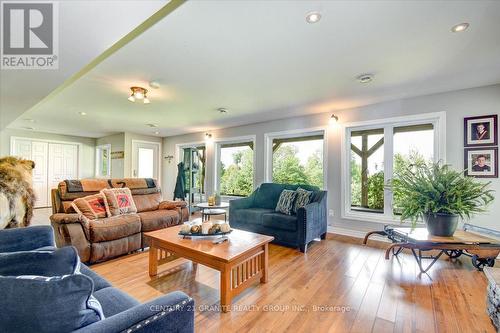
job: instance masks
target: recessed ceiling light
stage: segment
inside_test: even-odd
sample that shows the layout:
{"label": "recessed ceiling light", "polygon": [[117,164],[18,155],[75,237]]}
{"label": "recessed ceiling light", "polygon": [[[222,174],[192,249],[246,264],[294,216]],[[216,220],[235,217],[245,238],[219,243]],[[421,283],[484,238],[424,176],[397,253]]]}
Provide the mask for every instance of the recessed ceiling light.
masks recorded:
{"label": "recessed ceiling light", "polygon": [[228,112],[228,109],[223,107],[219,107],[221,108],[217,108],[217,110],[219,113],[223,113],[223,114]]}
{"label": "recessed ceiling light", "polygon": [[309,12],[306,16],[306,21],[309,23],[317,23],[321,18],[321,14],[318,12]]}
{"label": "recessed ceiling light", "polygon": [[466,22],[455,25],[451,29],[451,31],[454,32],[460,32],[464,31],[469,27],[469,23],[464,23]]}
{"label": "recessed ceiling light", "polygon": [[159,135],[161,133],[159,131],[155,131],[154,133],[155,135]]}
{"label": "recessed ceiling light", "polygon": [[36,122],[34,119],[30,118],[26,118],[22,120],[29,122],[34,123]]}
{"label": "recessed ceiling light", "polygon": [[373,74],[362,74],[356,77],[356,79],[361,83],[370,83],[373,79]]}
{"label": "recessed ceiling light", "polygon": [[77,112],[80,114],[78,115],[85,116],[88,114],[86,112]]}
{"label": "recessed ceiling light", "polygon": [[157,124],[149,123],[150,124],[146,124],[148,127],[155,128],[159,126]]}

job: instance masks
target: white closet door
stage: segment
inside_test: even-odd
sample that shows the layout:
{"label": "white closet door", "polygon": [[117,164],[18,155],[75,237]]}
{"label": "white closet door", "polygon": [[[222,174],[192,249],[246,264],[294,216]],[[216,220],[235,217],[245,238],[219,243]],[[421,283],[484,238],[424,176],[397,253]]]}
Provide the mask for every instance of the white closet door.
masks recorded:
{"label": "white closet door", "polygon": [[46,142],[32,141],[32,155],[31,160],[35,161],[35,168],[33,171],[33,187],[36,197],[35,207],[47,207],[51,205],[49,201],[50,196],[48,190],[47,170],[48,154],[48,143]]}
{"label": "white closet door", "polygon": [[13,148],[14,150],[12,153],[12,155],[26,159],[27,159],[31,160],[32,156],[31,155],[32,145],[32,141],[30,140],[19,139],[15,139]]}
{"label": "white closet door", "polygon": [[49,143],[49,154],[48,175],[49,191],[53,188],[57,188],[58,183],[66,179],[78,179],[78,149],[76,145],[68,144]]}

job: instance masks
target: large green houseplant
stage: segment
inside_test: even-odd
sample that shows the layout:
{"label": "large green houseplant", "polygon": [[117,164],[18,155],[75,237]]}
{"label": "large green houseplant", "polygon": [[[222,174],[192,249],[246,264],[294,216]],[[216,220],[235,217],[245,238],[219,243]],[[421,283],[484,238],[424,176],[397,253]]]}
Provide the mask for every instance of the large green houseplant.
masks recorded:
{"label": "large green houseplant", "polygon": [[489,183],[480,182],[473,178],[467,177],[462,173],[440,163],[418,163],[403,167],[395,171],[395,177],[388,185],[398,199],[398,207],[401,212],[401,221],[410,220],[414,228],[417,221],[424,221],[430,234],[437,236],[452,236],[457,227],[458,219],[470,219],[472,214],[486,212],[486,206],[494,199],[493,192],[489,187]]}

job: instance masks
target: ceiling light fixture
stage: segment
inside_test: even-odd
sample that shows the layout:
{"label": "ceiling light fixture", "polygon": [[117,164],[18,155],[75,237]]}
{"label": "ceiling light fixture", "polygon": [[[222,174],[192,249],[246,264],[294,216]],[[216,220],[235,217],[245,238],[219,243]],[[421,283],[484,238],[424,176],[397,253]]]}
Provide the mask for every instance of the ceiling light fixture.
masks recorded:
{"label": "ceiling light fixture", "polygon": [[85,116],[88,114],[86,112],[77,112],[80,114],[78,115]]}
{"label": "ceiling light fixture", "polygon": [[309,12],[306,16],[306,20],[307,22],[312,24],[313,23],[317,23],[321,18],[321,14],[319,12],[315,12]]}
{"label": "ceiling light fixture", "polygon": [[205,139],[206,141],[210,141],[212,138],[212,134],[211,134],[207,132],[205,134]]}
{"label": "ceiling light fixture", "polygon": [[150,124],[146,124],[146,126],[153,128],[155,128],[159,126],[157,124],[149,123]]}
{"label": "ceiling light fixture", "polygon": [[128,99],[129,101],[134,102],[137,100],[142,100],[144,104],[149,104],[150,102],[151,101],[147,98],[147,94],[148,90],[142,87],[133,86],[135,87],[130,87],[130,89],[132,92],[129,98]]}
{"label": "ceiling light fixture", "polygon": [[337,116],[334,114],[332,114],[329,120],[329,124],[332,125],[337,124],[339,119],[338,116]]}
{"label": "ceiling light fixture", "polygon": [[159,131],[155,131],[154,133],[155,135],[159,135],[161,133]]}
{"label": "ceiling light fixture", "polygon": [[25,119],[22,120],[29,122],[34,123],[36,122],[34,119],[30,118],[27,118]]}
{"label": "ceiling light fixture", "polygon": [[451,31],[455,33],[458,32],[462,32],[466,30],[469,26],[469,23],[464,22],[456,25],[451,28]]}
{"label": "ceiling light fixture", "polygon": [[150,81],[149,84],[150,87],[154,89],[156,89],[160,88],[160,83],[157,81]]}
{"label": "ceiling light fixture", "polygon": [[228,109],[223,107],[221,107],[216,110],[220,113],[223,113],[224,114],[228,112]]}
{"label": "ceiling light fixture", "polygon": [[373,79],[373,74],[362,74],[356,77],[356,79],[361,83],[370,83]]}

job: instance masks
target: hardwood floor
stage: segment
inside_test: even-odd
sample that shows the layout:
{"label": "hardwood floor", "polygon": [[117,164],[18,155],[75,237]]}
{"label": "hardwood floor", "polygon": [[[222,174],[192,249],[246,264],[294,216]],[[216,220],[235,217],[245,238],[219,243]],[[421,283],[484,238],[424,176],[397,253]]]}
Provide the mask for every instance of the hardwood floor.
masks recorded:
{"label": "hardwood floor", "polygon": [[312,244],[306,256],[296,250],[270,244],[269,263],[270,271],[269,282],[250,288],[234,299],[232,313],[218,313],[219,295],[219,272],[200,265],[195,269],[189,261],[182,259],[159,267],[159,275],[153,279],[148,276],[148,253],[135,254],[92,266],[95,271],[102,275],[115,285],[141,301],[146,301],[174,290],[182,290],[194,298],[196,303],[195,326],[198,332],[396,332],[496,332],[485,311],[486,281],[483,273],[475,270],[467,257],[453,261],[440,259],[427,275],[418,275],[418,269],[414,260],[410,255],[402,253],[399,257],[388,261],[383,258],[383,250],[345,242],[340,236]]}

